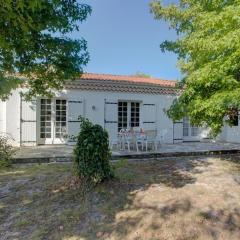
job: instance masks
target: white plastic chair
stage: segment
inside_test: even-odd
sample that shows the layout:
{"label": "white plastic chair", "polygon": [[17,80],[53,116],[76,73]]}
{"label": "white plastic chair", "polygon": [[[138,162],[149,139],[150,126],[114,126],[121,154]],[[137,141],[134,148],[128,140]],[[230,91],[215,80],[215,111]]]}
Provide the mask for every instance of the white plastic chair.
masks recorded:
{"label": "white plastic chair", "polygon": [[110,144],[109,144],[110,146],[111,151],[114,147],[115,145],[117,148],[117,150],[121,150],[123,145],[123,135],[125,131],[124,129],[121,129],[119,133],[117,134],[116,138],[110,139]]}
{"label": "white plastic chair", "polygon": [[136,150],[139,151],[138,148],[138,144],[136,142],[136,132],[133,131],[133,129],[131,130],[126,130],[125,134],[124,135],[124,145],[125,147],[126,145],[129,152],[132,144],[133,147],[134,149],[134,145],[136,146]]}
{"label": "white plastic chair", "polygon": [[137,133],[136,132],[136,137],[135,142],[136,140],[136,145],[137,151],[139,151],[138,144],[141,144],[141,148],[143,152],[144,148],[144,145],[146,141],[146,135],[143,133],[139,133],[141,132]]}
{"label": "white plastic chair", "polygon": [[129,133],[126,133],[124,136],[124,150],[126,145],[127,145],[127,148],[130,153],[130,146],[132,142],[132,135],[131,137]]}
{"label": "white plastic chair", "polygon": [[121,144],[119,140],[120,139],[111,139],[110,142],[110,148],[112,151],[115,145],[117,148],[117,150],[120,149],[120,144]]}
{"label": "white plastic chair", "polygon": [[157,137],[157,131],[155,130],[148,130],[147,132],[146,130],[146,134],[145,147],[147,152],[148,148],[149,143],[150,144],[154,146],[155,150],[157,150],[158,144],[160,142]]}
{"label": "white plastic chair", "polygon": [[137,140],[136,133],[133,129],[129,130],[130,129],[121,129],[120,133],[122,141],[121,139],[121,141],[122,149],[125,150],[127,146],[127,149],[130,153],[131,149],[131,145],[134,149],[134,146],[136,146],[137,153],[139,151],[138,146]]}
{"label": "white plastic chair", "polygon": [[161,145],[161,139],[162,141],[161,136],[157,135],[155,139],[154,145],[155,147],[155,151],[159,150],[158,149],[158,146]]}

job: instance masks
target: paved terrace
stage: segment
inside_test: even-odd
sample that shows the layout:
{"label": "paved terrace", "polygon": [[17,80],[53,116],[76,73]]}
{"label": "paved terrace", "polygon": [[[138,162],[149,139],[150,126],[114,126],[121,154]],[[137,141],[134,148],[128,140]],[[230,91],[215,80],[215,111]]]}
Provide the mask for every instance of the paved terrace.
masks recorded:
{"label": "paved terrace", "polygon": [[[131,152],[125,151],[112,151],[112,159],[129,158],[135,159],[146,158],[176,157],[181,156],[207,155],[230,154],[240,154],[240,144],[221,142],[214,142],[202,143],[197,142],[193,143],[189,143],[167,144],[163,144],[159,147],[158,151],[138,151],[140,152],[132,151]],[[61,162],[66,161],[70,161],[72,158],[73,146],[61,145],[54,145],[48,146],[44,146],[30,147],[23,147],[18,149],[14,157],[14,162],[17,163],[48,162],[57,161]]]}

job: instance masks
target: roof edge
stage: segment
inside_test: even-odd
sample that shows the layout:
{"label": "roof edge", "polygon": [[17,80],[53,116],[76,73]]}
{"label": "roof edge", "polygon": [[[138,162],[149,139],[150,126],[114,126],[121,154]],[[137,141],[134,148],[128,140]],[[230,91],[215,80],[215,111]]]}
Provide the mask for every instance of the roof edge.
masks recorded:
{"label": "roof edge", "polygon": [[160,85],[166,87],[176,87],[178,81],[174,80],[165,80],[157,78],[149,77],[134,76],[124,75],[102,74],[94,73],[93,73],[83,73],[79,78],[79,80],[90,80],[104,81],[121,82],[125,82],[137,84],[143,84]]}

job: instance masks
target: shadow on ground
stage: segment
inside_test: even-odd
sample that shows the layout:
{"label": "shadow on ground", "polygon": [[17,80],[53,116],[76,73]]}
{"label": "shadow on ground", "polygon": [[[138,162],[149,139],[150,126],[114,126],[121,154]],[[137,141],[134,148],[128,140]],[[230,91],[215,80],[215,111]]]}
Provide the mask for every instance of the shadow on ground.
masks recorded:
{"label": "shadow on ground", "polygon": [[[117,179],[103,183],[86,193],[84,200],[78,190],[70,190],[59,187],[59,180],[68,178],[67,169],[60,171],[56,169],[52,172],[48,169],[47,173],[43,171],[37,172],[36,176],[30,176],[31,181],[24,184],[23,188],[14,190],[24,199],[31,199],[28,204],[19,204],[14,197],[5,199],[3,205],[13,209],[3,210],[0,206],[0,210],[6,218],[0,217],[0,228],[1,232],[5,229],[9,234],[3,234],[1,239],[10,239],[11,234],[15,234],[20,239],[61,239],[65,240],[112,239],[122,240],[153,239],[183,239],[229,239],[233,240],[240,239],[240,194],[239,183],[235,180],[240,173],[240,162],[238,157],[231,156],[227,157],[179,158],[150,161],[140,161],[132,162],[122,166],[116,170]],[[25,194],[31,190],[35,193],[32,198]],[[30,219],[30,223],[24,223],[23,219]],[[38,193],[34,192],[33,188],[38,189]],[[21,213],[20,215],[16,215],[16,210]],[[16,220],[10,220],[14,215]],[[30,178],[23,174],[24,178]]]}

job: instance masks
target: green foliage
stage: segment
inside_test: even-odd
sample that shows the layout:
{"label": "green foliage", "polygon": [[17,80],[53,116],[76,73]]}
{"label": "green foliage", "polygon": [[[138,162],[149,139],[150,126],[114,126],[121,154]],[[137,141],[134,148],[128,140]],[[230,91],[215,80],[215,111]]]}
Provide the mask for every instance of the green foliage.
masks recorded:
{"label": "green foliage", "polygon": [[[32,1],[20,0],[16,1],[10,0],[5,1],[0,1],[0,27],[1,31],[0,38],[0,99],[6,98],[10,91],[20,83],[25,82],[28,84],[30,90],[27,96],[45,95],[52,96],[53,90],[62,89],[65,79],[73,79],[82,72],[82,67],[88,62],[89,58],[87,50],[87,42],[83,39],[71,39],[68,37],[71,32],[75,30],[79,31],[79,22],[84,21],[91,12],[91,7],[85,4],[81,4],[74,0],[30,0]],[[25,79],[17,77],[15,76],[25,76]]]}
{"label": "green foliage", "polygon": [[152,77],[148,74],[138,71],[132,76],[139,77],[151,78]]}
{"label": "green foliage", "polygon": [[6,137],[0,136],[0,168],[2,168],[9,167],[11,164],[12,156],[14,152],[13,148],[9,145],[7,141],[9,140]]}
{"label": "green foliage", "polygon": [[80,132],[77,138],[77,144],[74,150],[74,161],[76,173],[79,177],[87,179],[93,182],[97,183],[109,178],[113,177],[113,172],[110,165],[110,161],[111,153],[109,147],[109,142],[108,135],[107,131],[103,129],[100,125],[95,125],[91,123],[88,119],[80,118]]}
{"label": "green foliage", "polygon": [[239,109],[240,105],[240,12],[240,0],[215,0],[211,1],[199,0],[180,0],[179,5],[173,4],[164,7],[160,1],[155,1],[151,3],[151,9],[156,19],[163,19],[170,22],[170,27],[176,30],[179,38],[175,41],[166,41],[161,44],[162,51],[171,51],[177,54],[179,58],[179,66],[184,76],[183,85],[184,85],[183,94],[174,103],[168,111],[168,115],[175,120],[180,120],[183,116],[188,115],[192,123],[199,126],[208,125],[212,130],[212,134],[217,135],[220,131],[225,121],[229,123],[228,118],[230,109]]}
{"label": "green foliage", "polygon": [[117,160],[113,165],[113,168],[115,172],[117,169],[124,168],[128,165],[128,159],[119,159],[121,160]]}

